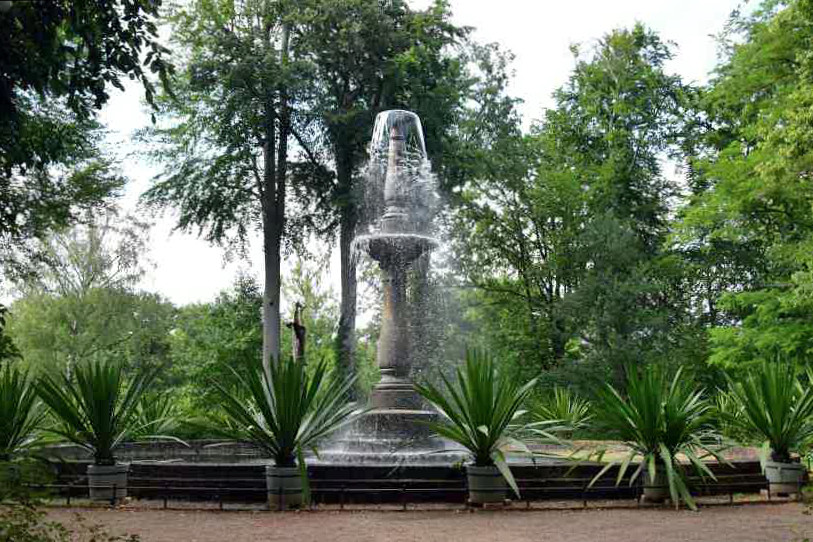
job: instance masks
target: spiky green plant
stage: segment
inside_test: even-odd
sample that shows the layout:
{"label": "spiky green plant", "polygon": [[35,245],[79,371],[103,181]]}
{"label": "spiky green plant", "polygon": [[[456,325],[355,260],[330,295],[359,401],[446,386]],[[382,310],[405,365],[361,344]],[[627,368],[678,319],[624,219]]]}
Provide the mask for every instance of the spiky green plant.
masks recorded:
{"label": "spiky green plant", "polygon": [[141,396],[137,406],[137,414],[141,430],[136,438],[149,438],[157,436],[164,436],[176,433],[180,428],[182,421],[182,416],[176,398],[166,392],[158,395],[148,393]]}
{"label": "spiky green plant", "polygon": [[804,385],[797,375],[796,368],[791,364],[778,362],[765,362],[738,381],[729,380],[729,391],[737,408],[725,414],[727,422],[738,429],[749,438],[762,443],[762,457],[763,463],[769,454],[774,461],[785,462],[791,461],[791,453],[796,452],[803,454],[813,441],[813,389],[809,382]]}
{"label": "spiky green plant", "polygon": [[456,380],[451,381],[441,374],[442,387],[428,382],[416,384],[415,389],[439,411],[443,418],[442,422],[433,422],[429,424],[436,433],[465,447],[471,455],[475,466],[496,466],[514,491],[519,497],[519,490],[507,464],[505,454],[511,448],[527,451],[525,445],[515,437],[525,429],[518,421],[525,412],[522,408],[536,383],[536,379],[521,385],[507,374],[498,372],[492,357],[480,351],[471,349],[466,352],[466,362],[456,370]]}
{"label": "spiky green plant", "polygon": [[39,441],[41,425],[45,416],[45,411],[37,395],[35,387],[28,371],[11,364],[0,367],[0,461],[9,461],[13,458],[30,450]]}
{"label": "spiky green plant", "polygon": [[39,379],[37,387],[42,400],[47,404],[57,421],[57,425],[49,430],[67,440],[91,452],[97,465],[115,465],[115,450],[125,442],[144,434],[144,425],[139,419],[137,407],[140,399],[156,376],[156,371],[141,371],[128,382],[122,364],[98,360],[77,364],[71,377],[64,375],[57,376],[45,375]]}
{"label": "spiky green plant", "polygon": [[554,422],[560,425],[559,430],[563,433],[570,435],[587,427],[592,418],[590,402],[567,388],[555,386],[550,394],[537,404],[532,411],[534,419],[538,422]]}
{"label": "spiky green plant", "polygon": [[214,418],[211,428],[218,435],[230,440],[251,442],[272,457],[278,467],[294,467],[298,458],[302,464],[303,452],[308,449],[314,449],[319,441],[344,425],[352,422],[366,411],[348,401],[356,377],[339,378],[329,373],[325,361],[319,362],[310,375],[304,364],[294,360],[282,360],[271,364],[267,373],[261,367],[242,376],[234,372],[241,389],[231,390],[217,382],[212,382],[222,402],[225,425],[222,418]]}
{"label": "spiky green plant", "polygon": [[[685,458],[701,477],[717,479],[702,459],[709,456],[724,461],[712,447],[720,443],[714,424],[714,409],[704,397],[703,391],[682,377],[680,369],[670,378],[659,366],[649,365],[638,372],[634,370],[628,371],[626,396],[609,384],[599,392],[594,410],[595,416],[593,426],[597,433],[625,444],[629,451],[622,459],[609,462],[592,480],[590,486],[615,466],[619,466],[616,483],[620,484],[633,461],[639,462],[629,479],[631,486],[643,472],[647,472],[651,481],[657,480],[656,474],[660,469],[665,476],[672,501],[677,506],[681,498],[691,509],[697,509],[687,484],[685,468],[678,460],[679,455]],[[603,459],[606,449],[600,449],[595,454],[599,460]]]}
{"label": "spiky green plant", "polygon": [[752,437],[742,430],[742,425],[741,420],[733,420],[742,416],[742,409],[737,400],[729,390],[718,389],[716,393],[711,398],[712,404],[715,411],[714,415],[716,420],[717,426],[721,434],[721,439],[725,439],[730,442],[746,443],[751,441]]}

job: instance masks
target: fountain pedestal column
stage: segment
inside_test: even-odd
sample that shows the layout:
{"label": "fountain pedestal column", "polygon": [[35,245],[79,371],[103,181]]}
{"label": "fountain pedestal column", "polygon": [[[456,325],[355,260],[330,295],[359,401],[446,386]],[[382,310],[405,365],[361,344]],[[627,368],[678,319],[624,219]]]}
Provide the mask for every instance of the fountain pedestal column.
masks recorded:
{"label": "fountain pedestal column", "polygon": [[384,269],[382,284],[383,290],[382,322],[377,351],[377,361],[381,375],[381,379],[372,393],[371,400],[372,406],[377,409],[420,409],[421,399],[414,390],[410,379],[409,336],[406,296],[406,276],[400,265],[394,265],[389,269]]}

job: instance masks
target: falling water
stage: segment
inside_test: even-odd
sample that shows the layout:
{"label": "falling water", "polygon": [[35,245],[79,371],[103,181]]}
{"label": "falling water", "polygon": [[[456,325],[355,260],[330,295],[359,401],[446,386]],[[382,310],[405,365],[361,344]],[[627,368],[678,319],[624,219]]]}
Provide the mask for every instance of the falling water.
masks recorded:
{"label": "falling water", "polygon": [[352,245],[355,260],[366,257],[377,263],[382,277],[382,325],[377,351],[381,380],[372,392],[371,403],[373,410],[355,426],[344,432],[331,448],[321,454],[323,460],[336,463],[400,464],[405,463],[451,463],[461,460],[462,452],[433,435],[425,424],[439,415],[426,407],[412,387],[413,367],[422,363],[414,353],[422,351],[415,342],[423,315],[416,309],[415,296],[425,294],[431,253],[439,247],[434,219],[438,209],[436,179],[427,156],[420,119],[409,111],[393,110],[378,114],[369,148],[369,160],[365,169],[360,226]]}

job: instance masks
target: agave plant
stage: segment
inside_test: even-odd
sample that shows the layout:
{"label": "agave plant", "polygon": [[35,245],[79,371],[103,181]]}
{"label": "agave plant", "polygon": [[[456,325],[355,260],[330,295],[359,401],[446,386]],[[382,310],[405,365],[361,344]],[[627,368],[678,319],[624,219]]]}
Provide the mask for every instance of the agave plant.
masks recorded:
{"label": "agave plant", "polygon": [[592,418],[590,402],[566,388],[555,386],[551,394],[539,403],[533,410],[534,419],[539,423],[552,422],[559,423],[561,431],[571,435],[575,432],[586,428]]}
{"label": "agave plant", "polygon": [[791,364],[776,362],[765,362],[757,370],[752,372],[739,381],[729,380],[729,392],[735,407],[726,413],[726,421],[748,438],[762,442],[763,464],[769,453],[773,461],[786,463],[791,461],[791,453],[796,452],[803,453],[813,442],[813,386],[803,384],[797,376],[795,367]]}
{"label": "agave plant", "polygon": [[169,394],[164,393],[160,395],[148,394],[142,395],[137,406],[137,415],[140,431],[135,438],[164,438],[177,432],[181,425],[181,415],[176,398]]}
{"label": "agave plant", "polygon": [[144,435],[145,424],[139,420],[138,402],[156,375],[156,371],[142,371],[128,382],[122,365],[96,360],[76,365],[71,377],[64,375],[57,377],[46,375],[38,381],[38,390],[42,399],[48,406],[57,420],[57,426],[49,430],[68,441],[76,444],[92,453],[96,465],[115,465],[115,450],[126,441]]}
{"label": "agave plant", "polygon": [[45,416],[45,411],[37,395],[36,390],[28,371],[9,364],[0,367],[0,461],[9,461],[16,456],[27,452],[38,442],[40,435],[39,431]]}
{"label": "agave plant", "polygon": [[527,447],[516,437],[526,428],[517,421],[526,412],[522,408],[532,391],[536,379],[521,385],[506,374],[498,372],[492,357],[480,351],[469,349],[466,354],[465,363],[456,370],[456,381],[451,381],[441,374],[443,386],[437,386],[431,383],[416,384],[416,390],[440,412],[444,419],[440,422],[433,422],[429,424],[436,433],[465,447],[471,455],[475,466],[480,467],[496,466],[518,497],[519,490],[506,461],[506,452],[512,448],[528,452]]}
{"label": "agave plant", "polygon": [[337,378],[329,373],[324,360],[314,367],[309,377],[305,364],[292,360],[282,360],[271,364],[269,370],[257,369],[244,376],[236,375],[241,390],[231,390],[216,382],[212,382],[222,402],[226,424],[219,418],[215,418],[211,429],[217,434],[230,440],[250,442],[264,451],[274,459],[277,467],[295,467],[297,458],[302,461],[304,450],[315,449],[318,442],[342,426],[352,422],[365,412],[347,399],[355,382],[355,377]]}
{"label": "agave plant", "polygon": [[[628,452],[621,460],[608,462],[592,481],[590,486],[615,466],[619,466],[616,483],[620,484],[633,462],[639,462],[630,478],[630,486],[645,472],[651,485],[662,479],[666,482],[672,501],[677,506],[681,497],[691,509],[697,509],[687,484],[685,468],[678,460],[679,456],[684,457],[701,477],[717,479],[702,459],[709,456],[724,461],[713,448],[719,441],[718,434],[713,424],[714,410],[704,396],[703,392],[681,377],[680,369],[670,378],[659,366],[647,366],[639,374],[634,370],[628,371],[626,396],[609,385],[599,393],[595,408],[594,428],[609,439],[620,441],[626,445]],[[596,452],[597,459],[603,459],[607,449],[601,449]]]}

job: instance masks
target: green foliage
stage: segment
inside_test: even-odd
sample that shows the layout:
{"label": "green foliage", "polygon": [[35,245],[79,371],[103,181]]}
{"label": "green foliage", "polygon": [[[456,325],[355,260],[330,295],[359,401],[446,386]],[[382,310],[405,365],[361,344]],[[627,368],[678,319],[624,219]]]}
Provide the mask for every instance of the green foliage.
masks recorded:
{"label": "green foliage", "polygon": [[326,363],[320,361],[310,372],[303,363],[284,358],[277,363],[271,364],[268,370],[257,368],[242,376],[235,374],[239,388],[231,389],[217,381],[211,381],[218,393],[225,418],[225,425],[219,417],[212,420],[212,431],[227,439],[252,443],[272,457],[278,467],[294,467],[296,459],[306,450],[315,448],[319,441],[344,425],[352,422],[365,412],[346,399],[354,384],[354,378],[335,377],[328,372]]}
{"label": "green foliage", "polygon": [[[40,158],[45,164],[24,173],[15,170],[0,177],[0,198],[4,203],[0,216],[0,264],[6,279],[25,277],[35,274],[38,268],[48,257],[39,250],[38,241],[44,240],[51,233],[81,221],[87,214],[103,209],[122,189],[126,180],[99,149],[100,129],[94,122],[69,119],[48,131],[43,128],[36,134],[27,134],[25,147],[39,153],[46,152],[35,147],[54,144],[60,146],[48,156]],[[56,104],[35,106],[45,111],[49,123],[55,124],[67,114],[59,111]],[[7,165],[0,161],[0,169]]]}
{"label": "green foliage", "polygon": [[160,394],[145,392],[139,399],[137,404],[136,425],[139,429],[134,431],[130,439],[135,440],[168,435],[175,435],[183,428],[184,414],[174,393],[165,392]]}
{"label": "green foliage", "polygon": [[692,198],[677,225],[675,240],[684,254],[701,270],[695,286],[706,321],[715,326],[711,331],[711,362],[727,369],[744,368],[755,361],[771,359],[777,353],[795,360],[813,351],[813,305],[810,294],[813,189],[808,178],[813,159],[813,127],[809,115],[812,99],[810,42],[813,38],[813,10],[808,0],[795,0],[788,2],[766,2],[751,14],[734,17],[723,40],[729,55],[719,68],[701,103],[709,128],[701,130],[691,160]]}
{"label": "green foliage", "polygon": [[92,115],[108,100],[108,83],[123,90],[122,77],[141,80],[148,100],[152,103],[155,90],[145,73],[149,71],[164,79],[171,69],[165,58],[166,50],[158,43],[156,22],[161,2],[149,0],[82,1],[52,0],[29,2],[12,2],[10,8],[0,13],[0,47],[4,52],[0,65],[0,197],[4,204],[0,216],[0,261],[5,275],[26,273],[41,257],[29,243],[76,221],[83,209],[97,209],[120,190],[124,181],[99,150],[100,130]]}
{"label": "green foliage", "polygon": [[247,276],[239,276],[231,290],[222,292],[212,303],[190,305],[180,308],[169,339],[170,348],[169,353],[170,361],[167,379],[183,389],[192,413],[202,413],[209,410],[217,396],[208,384],[213,379],[229,387],[237,383],[236,375],[245,376],[261,365],[262,339],[261,323],[259,318],[262,300],[257,282]]}
{"label": "green foliage", "polygon": [[169,334],[175,312],[174,307],[158,295],[133,291],[136,283],[144,274],[148,261],[145,255],[148,247],[147,224],[131,216],[121,216],[114,208],[102,213],[88,217],[84,224],[53,234],[37,244],[37,251],[46,257],[33,274],[18,282],[17,289],[22,295],[14,302],[6,331],[18,347],[26,365],[38,372],[69,371],[73,364],[98,352],[116,354],[129,368],[162,366],[168,360]]}
{"label": "green foliage", "polygon": [[[160,367],[167,363],[169,356],[170,338],[175,308],[159,295],[98,288],[94,288],[81,295],[57,295],[45,293],[32,293],[14,302],[8,330],[24,359],[21,363],[39,373],[55,373],[69,370],[82,359],[101,353],[117,356],[129,369]],[[161,385],[170,384],[162,379]]]}
{"label": "green foliage", "polygon": [[428,382],[416,384],[415,389],[441,413],[444,421],[430,423],[431,428],[441,436],[460,444],[468,450],[476,466],[496,466],[519,497],[519,490],[506,462],[505,453],[512,447],[527,451],[526,447],[514,437],[523,428],[516,421],[526,413],[521,409],[530,395],[536,382],[532,380],[522,385],[505,374],[499,374],[494,359],[481,351],[470,349],[466,355],[465,364],[456,370],[456,381],[451,381],[445,375],[441,375],[442,385],[438,386]]}
{"label": "green foliage", "polygon": [[787,462],[791,461],[791,453],[805,454],[813,441],[813,389],[808,381],[803,383],[796,375],[796,367],[790,363],[778,361],[764,362],[739,380],[730,382],[729,391],[735,407],[734,411],[722,412],[729,424],[738,429],[752,441],[763,443],[764,460],[769,450],[773,461]]}
{"label": "green foliage", "polygon": [[59,522],[47,520],[47,512],[37,508],[33,502],[22,502],[6,506],[0,507],[0,542],[137,542],[141,539],[136,535],[110,535],[102,526],[88,523],[80,514],[76,514],[69,527]]}
{"label": "green foliage", "polygon": [[603,379],[610,378],[623,387],[623,366],[658,359],[684,359],[697,350],[686,345],[698,336],[689,314],[679,262],[661,250],[667,229],[667,204],[676,187],[662,172],[661,156],[675,150],[692,92],[676,76],[666,74],[664,65],[673,55],[669,46],[640,24],[631,29],[608,33],[587,55],[578,55],[572,77],[555,94],[556,105],[528,137],[522,135],[510,101],[505,99],[491,112],[500,116],[492,122],[497,137],[483,146],[476,158],[483,167],[462,189],[455,218],[459,255],[466,278],[481,292],[471,297],[473,323],[480,334],[494,343],[521,375],[536,376],[545,369],[566,369],[574,363],[589,364]]}
{"label": "green foliage", "polygon": [[17,456],[25,453],[37,443],[45,414],[29,372],[16,366],[17,365],[0,366],[0,462],[8,461]]}
{"label": "green foliage", "polygon": [[[107,84],[123,89],[121,76],[140,80],[144,85],[148,101],[152,102],[154,87],[146,76],[145,69],[164,77],[171,68],[164,57],[167,52],[159,43],[155,19],[159,15],[160,1],[134,0],[117,0],[110,2],[70,2],[66,0],[55,0],[46,2],[14,2],[9,9],[0,14],[0,46],[6,53],[1,62],[0,106],[7,112],[2,121],[18,128],[20,121],[15,114],[19,96],[34,92],[53,97],[67,97],[69,106],[78,114],[87,116],[108,101]],[[4,132],[4,136],[14,137],[16,132]],[[3,155],[8,147],[2,145]]]}
{"label": "green foliage", "polygon": [[545,397],[536,404],[532,411],[534,418],[538,421],[555,421],[571,435],[588,427],[593,416],[590,402],[578,395],[568,388],[556,386]]}
{"label": "green foliage", "polygon": [[[307,331],[307,348],[306,355],[308,359],[330,360],[330,366],[335,367],[334,333],[339,314],[337,303],[332,288],[323,284],[329,271],[327,261],[310,263],[298,257],[290,272],[283,280],[282,293],[291,305],[297,302],[302,305],[302,323]],[[283,355],[293,355],[292,334],[289,329],[283,335]]]}
{"label": "green foliage", "polygon": [[44,375],[38,381],[39,394],[57,420],[57,426],[48,430],[64,439],[78,445],[93,454],[95,463],[99,465],[115,465],[114,452],[127,440],[142,435],[148,427],[142,423],[139,414],[139,402],[158,372],[142,370],[129,381],[125,378],[125,371],[121,364],[98,359],[77,364],[72,376],[62,375],[58,376]]}
{"label": "green foliage", "polygon": [[[653,483],[659,470],[665,474],[672,500],[676,507],[682,498],[691,509],[697,508],[687,485],[685,467],[679,463],[678,455],[685,457],[700,475],[717,479],[702,460],[706,454],[723,461],[710,447],[718,442],[717,433],[713,425],[714,410],[703,396],[703,392],[685,379],[679,369],[671,379],[663,369],[655,365],[649,365],[638,371],[630,369],[627,379],[625,396],[609,383],[598,395],[594,410],[594,428],[603,438],[621,441],[630,449],[622,461],[610,461],[594,478],[591,485],[614,466],[619,466],[616,484],[620,483],[633,461],[640,461],[630,478],[630,485],[644,472],[648,474],[648,483]],[[600,450],[597,455],[600,460],[606,451]]]}
{"label": "green foliage", "polygon": [[7,364],[19,359],[21,357],[18,349],[9,335],[7,329],[8,308],[0,303],[0,368]]}
{"label": "green foliage", "polygon": [[[212,302],[185,306],[179,309],[169,336],[168,369],[164,380],[180,392],[176,397],[180,409],[193,419],[208,411],[218,396],[209,384],[213,379],[232,389],[239,382],[235,375],[245,376],[261,364],[262,335],[259,318],[262,301],[259,285],[249,275],[239,275],[230,289],[223,292]],[[332,291],[324,286],[323,268],[298,261],[284,281],[283,290],[287,303],[300,302],[303,306],[302,323],[307,329],[307,345],[306,360],[322,359],[329,368],[335,367],[333,344],[337,314],[337,309]],[[358,380],[364,380],[364,389],[369,390],[377,377],[374,373],[375,355],[373,350],[368,358],[358,364]],[[282,332],[282,357],[287,358],[292,356],[292,334],[287,326]],[[193,431],[197,436],[204,428],[198,427]],[[181,428],[184,433],[192,428]]]}

